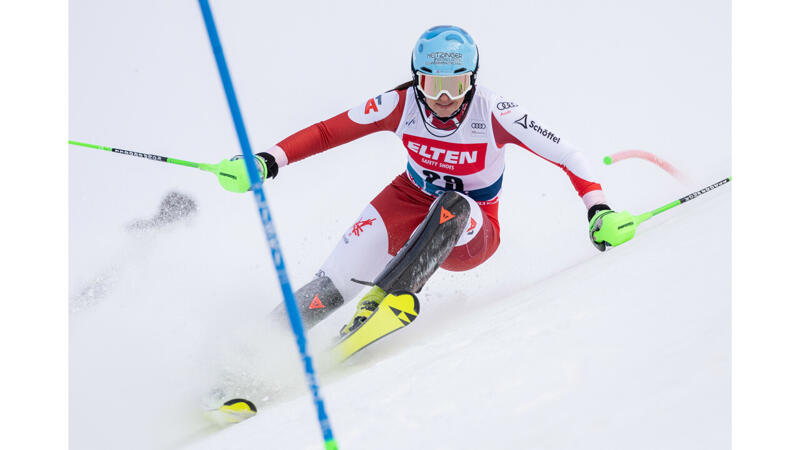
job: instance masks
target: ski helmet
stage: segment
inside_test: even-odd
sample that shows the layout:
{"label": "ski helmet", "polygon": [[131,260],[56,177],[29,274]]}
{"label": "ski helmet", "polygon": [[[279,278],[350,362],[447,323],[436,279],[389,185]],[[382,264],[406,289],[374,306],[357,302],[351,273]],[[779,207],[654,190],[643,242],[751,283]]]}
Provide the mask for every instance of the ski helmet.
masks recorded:
{"label": "ski helmet", "polygon": [[445,76],[468,72],[476,73],[478,69],[478,50],[471,36],[462,28],[450,25],[441,25],[430,28],[423,33],[415,44],[412,54],[412,70],[415,75],[419,72],[434,75]]}
{"label": "ski helmet", "polygon": [[[426,30],[417,41],[412,52],[411,65],[414,90],[419,104],[424,105],[425,109],[436,115],[425,102],[425,97],[431,95],[423,94],[421,79],[428,75],[432,77],[441,77],[456,76],[469,73],[469,84],[461,107],[448,117],[439,119],[447,121],[465,111],[475,93],[474,89],[479,63],[478,49],[472,37],[462,28],[450,25],[439,25]],[[459,96],[451,94],[450,97],[456,98]],[[460,88],[461,84],[456,85]]]}
{"label": "ski helmet", "polygon": [[[464,114],[472,102],[472,98],[475,94],[475,82],[478,71],[478,47],[467,31],[462,28],[452,25],[439,25],[424,31],[417,41],[411,53],[411,72],[413,76],[412,85],[417,98],[417,107],[424,105],[425,109],[434,116],[445,122],[460,114]],[[433,98],[441,92],[440,87],[444,88],[451,98],[461,97],[453,92],[461,90],[463,85],[467,89],[461,106],[448,117],[441,117],[426,103],[426,97]],[[456,76],[469,73],[469,86],[458,80],[450,80],[456,84],[451,87],[455,90],[450,90],[444,85],[449,83],[441,80],[435,80],[433,86],[437,86],[430,93],[422,91],[428,88],[423,86],[423,81],[429,76],[434,78]]]}

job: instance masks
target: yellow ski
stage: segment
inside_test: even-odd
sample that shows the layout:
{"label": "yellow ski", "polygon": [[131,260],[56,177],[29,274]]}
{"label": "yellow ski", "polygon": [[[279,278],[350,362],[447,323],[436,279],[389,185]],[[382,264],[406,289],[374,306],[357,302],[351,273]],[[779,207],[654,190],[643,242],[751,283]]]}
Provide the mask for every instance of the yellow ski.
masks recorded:
{"label": "yellow ski", "polygon": [[241,422],[257,414],[257,409],[254,403],[245,399],[237,398],[227,401],[219,408],[207,410],[205,413],[206,417],[218,425],[223,426]]}
{"label": "yellow ski", "polygon": [[383,337],[408,325],[416,318],[419,313],[420,306],[418,298],[412,293],[403,291],[398,291],[390,294],[382,300],[375,312],[358,328],[349,334],[333,348],[333,353],[339,362],[343,361],[364,348]]}

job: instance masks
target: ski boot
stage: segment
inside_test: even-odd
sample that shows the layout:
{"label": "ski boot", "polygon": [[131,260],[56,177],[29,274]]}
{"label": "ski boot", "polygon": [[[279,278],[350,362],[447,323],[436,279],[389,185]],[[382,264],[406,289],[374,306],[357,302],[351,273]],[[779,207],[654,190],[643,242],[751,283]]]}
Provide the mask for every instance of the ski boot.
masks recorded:
{"label": "ski boot", "polygon": [[355,330],[371,316],[378,307],[381,302],[388,294],[378,286],[373,286],[367,293],[358,303],[356,312],[351,321],[340,329],[340,337],[345,337]]}

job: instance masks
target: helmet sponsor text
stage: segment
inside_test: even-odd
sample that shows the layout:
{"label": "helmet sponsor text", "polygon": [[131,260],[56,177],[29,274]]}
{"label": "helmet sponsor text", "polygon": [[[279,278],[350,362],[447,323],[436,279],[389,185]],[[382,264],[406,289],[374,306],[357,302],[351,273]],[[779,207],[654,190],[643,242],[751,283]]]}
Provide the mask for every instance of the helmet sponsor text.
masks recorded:
{"label": "helmet sponsor text", "polygon": [[433,52],[427,54],[427,59],[426,64],[431,65],[463,65],[463,54],[459,52]]}

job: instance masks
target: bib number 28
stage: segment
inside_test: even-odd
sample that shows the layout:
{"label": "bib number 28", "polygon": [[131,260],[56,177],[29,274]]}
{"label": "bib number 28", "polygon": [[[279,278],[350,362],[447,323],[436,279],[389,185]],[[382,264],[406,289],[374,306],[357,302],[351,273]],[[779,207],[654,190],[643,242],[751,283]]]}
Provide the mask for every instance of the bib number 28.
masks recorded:
{"label": "bib number 28", "polygon": [[431,185],[436,188],[442,188],[434,182],[441,178],[444,182],[445,186],[444,187],[445,190],[453,190],[463,192],[463,181],[459,178],[454,176],[446,175],[442,177],[438,173],[426,170],[423,170],[422,173],[426,177],[425,181],[426,185]]}

